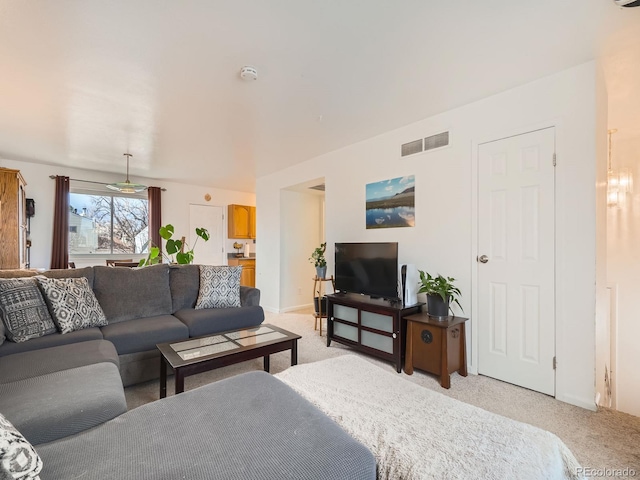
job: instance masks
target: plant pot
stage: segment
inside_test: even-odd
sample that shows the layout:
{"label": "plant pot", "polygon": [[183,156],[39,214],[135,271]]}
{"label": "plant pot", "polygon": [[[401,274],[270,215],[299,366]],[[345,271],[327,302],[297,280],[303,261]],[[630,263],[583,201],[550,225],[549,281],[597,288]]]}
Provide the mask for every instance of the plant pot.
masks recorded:
{"label": "plant pot", "polygon": [[[314,297],[314,307],[316,315],[321,313],[326,316],[327,312],[327,300],[326,296],[324,296],[320,299],[319,297]],[[321,311],[320,312],[319,307],[321,307]]]}
{"label": "plant pot", "polygon": [[326,276],[327,267],[325,266],[321,267],[315,267],[316,269],[316,274],[318,278],[324,279]]}
{"label": "plant pot", "polygon": [[440,295],[434,294],[427,294],[427,310],[428,314],[432,316],[441,318],[449,316],[449,301],[445,302]]}

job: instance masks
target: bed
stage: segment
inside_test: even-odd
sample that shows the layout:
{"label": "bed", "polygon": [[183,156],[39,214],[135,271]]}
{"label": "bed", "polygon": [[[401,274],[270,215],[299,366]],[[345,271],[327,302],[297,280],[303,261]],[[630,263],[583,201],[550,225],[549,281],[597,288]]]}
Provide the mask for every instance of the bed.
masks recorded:
{"label": "bed", "polygon": [[429,478],[446,479],[577,479],[583,477],[577,473],[580,465],[567,447],[559,438],[547,431],[485,411],[415,384],[394,373],[388,372],[355,355],[346,355],[318,362],[291,367],[275,376],[312,402],[340,425],[350,434],[370,449],[377,461],[377,478],[382,479],[404,479],[408,480]]}

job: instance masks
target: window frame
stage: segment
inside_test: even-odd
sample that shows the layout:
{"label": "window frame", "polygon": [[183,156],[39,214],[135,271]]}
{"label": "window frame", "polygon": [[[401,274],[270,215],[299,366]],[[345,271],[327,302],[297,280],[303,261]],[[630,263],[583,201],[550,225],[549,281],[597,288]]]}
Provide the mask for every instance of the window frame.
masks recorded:
{"label": "window frame", "polygon": [[[148,196],[146,191],[132,194],[113,191],[106,189],[96,189],[70,186],[69,194],[76,194],[106,197],[110,197],[111,200],[110,205],[110,253],[71,253],[67,243],[68,254],[70,261],[79,259],[81,263],[88,265],[90,260],[114,260],[127,259],[132,258],[135,262],[147,256],[147,252],[135,253],[114,253],[114,198],[121,197],[148,201]],[[149,218],[147,218],[147,229],[148,227]]]}

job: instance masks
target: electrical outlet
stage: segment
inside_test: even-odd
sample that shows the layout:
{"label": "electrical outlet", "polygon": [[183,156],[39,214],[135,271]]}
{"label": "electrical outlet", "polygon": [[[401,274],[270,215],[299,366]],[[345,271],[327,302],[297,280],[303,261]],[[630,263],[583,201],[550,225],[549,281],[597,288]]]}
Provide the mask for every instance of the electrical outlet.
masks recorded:
{"label": "electrical outlet", "polygon": [[298,288],[298,295],[301,295],[302,293],[302,289],[300,288]]}

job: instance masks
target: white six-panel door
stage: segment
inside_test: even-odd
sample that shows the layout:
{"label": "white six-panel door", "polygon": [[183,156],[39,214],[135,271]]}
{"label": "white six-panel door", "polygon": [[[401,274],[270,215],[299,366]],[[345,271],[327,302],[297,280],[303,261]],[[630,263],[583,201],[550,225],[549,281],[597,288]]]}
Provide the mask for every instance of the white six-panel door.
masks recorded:
{"label": "white six-panel door", "polygon": [[479,373],[551,395],[555,395],[555,373],[553,364],[555,352],[555,259],[554,254],[555,192],[554,169],[555,135],[554,127],[478,145],[478,308],[479,346],[478,369]]}

